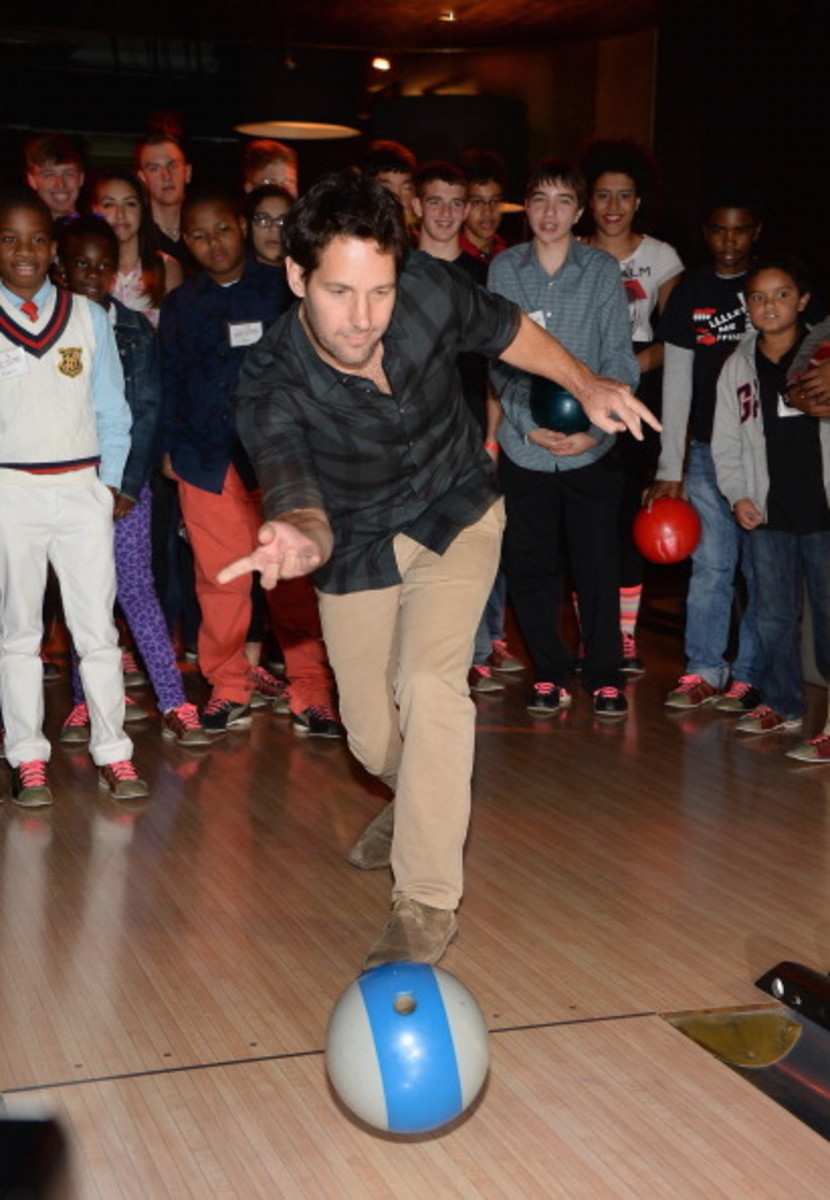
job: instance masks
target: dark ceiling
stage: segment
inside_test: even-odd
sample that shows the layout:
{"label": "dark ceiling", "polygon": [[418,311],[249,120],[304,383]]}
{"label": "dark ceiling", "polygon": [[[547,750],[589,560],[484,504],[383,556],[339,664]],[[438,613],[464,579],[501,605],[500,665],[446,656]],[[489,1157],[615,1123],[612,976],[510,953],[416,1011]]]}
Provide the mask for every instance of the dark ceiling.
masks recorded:
{"label": "dark ceiling", "polygon": [[661,0],[510,0],[354,0],[294,0],[245,0],[233,5],[227,0],[142,0],[138,3],[117,5],[101,0],[85,0],[73,6],[47,1],[16,15],[21,25],[53,36],[75,32],[181,38],[193,41],[225,41],[294,46],[391,50],[452,50],[546,45],[562,39],[605,37],[629,33],[657,24]]}

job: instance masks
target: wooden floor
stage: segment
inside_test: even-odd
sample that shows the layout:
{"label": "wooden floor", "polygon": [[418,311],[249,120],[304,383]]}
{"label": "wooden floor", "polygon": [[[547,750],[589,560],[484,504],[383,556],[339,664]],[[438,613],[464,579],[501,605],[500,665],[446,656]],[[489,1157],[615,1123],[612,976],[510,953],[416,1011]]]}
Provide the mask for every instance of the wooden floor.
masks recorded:
{"label": "wooden floor", "polygon": [[[474,810],[460,938],[443,963],[475,992],[492,1031],[492,1073],[475,1109],[447,1132],[417,1140],[374,1135],[350,1120],[328,1089],[321,1050],[328,1014],[385,919],[390,882],[386,873],[359,873],[344,863],[344,852],[381,803],[340,743],[296,737],[283,717],[257,714],[252,732],[229,735],[200,756],[161,742],[157,718],[136,734],[137,763],[152,785],[152,801],[139,815],[123,811],[98,790],[90,760],[55,744],[52,775],[57,804],[44,814],[0,807],[0,1087],[11,1115],[48,1111],[60,1119],[72,1145],[72,1200],[269,1197],[352,1198],[634,1198],[825,1198],[830,1192],[830,1145],[668,1024],[664,1015],[686,1010],[772,1003],[752,982],[782,957],[830,968],[830,766],[800,766],[781,755],[791,738],[743,739],[714,711],[672,716],[661,702],[682,666],[679,638],[669,633],[644,634],[648,674],[631,685],[628,722],[601,726],[581,694],[570,712],[535,722],[523,711],[524,684],[514,679],[504,695],[480,699]],[[64,683],[47,688],[48,728],[55,736],[67,703]],[[825,695],[811,687],[809,731],[823,723]]]}

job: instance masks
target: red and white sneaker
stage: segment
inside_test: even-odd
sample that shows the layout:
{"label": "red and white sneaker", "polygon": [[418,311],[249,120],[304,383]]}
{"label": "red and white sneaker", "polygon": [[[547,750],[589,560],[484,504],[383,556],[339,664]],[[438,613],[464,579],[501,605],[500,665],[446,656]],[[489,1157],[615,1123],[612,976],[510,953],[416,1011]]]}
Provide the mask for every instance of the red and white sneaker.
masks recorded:
{"label": "red and white sneaker", "polygon": [[275,713],[287,714],[290,710],[288,688],[284,681],[278,678],[265,668],[260,665],[251,669],[250,676],[253,683],[253,689],[249,700],[250,708],[255,709],[265,707],[270,704]]}
{"label": "red and white sneaker", "polygon": [[147,682],[147,677],[140,668],[134,656],[131,652],[125,651],[122,654],[122,667],[124,683],[125,688],[138,688],[146,686]]}
{"label": "red and white sneaker", "polygon": [[149,793],[148,785],[137,774],[131,760],[122,760],[110,764],[106,764],[99,767],[99,786],[106,788],[115,799],[123,800],[142,799],[147,797]]}
{"label": "red and white sneaker", "polygon": [[492,643],[492,651],[487,660],[487,665],[493,670],[508,673],[524,671],[526,665],[510,653],[506,640],[496,638]]}
{"label": "red and white sneaker", "polygon": [[810,763],[830,763],[830,731],[825,731],[815,737],[804,742],[799,743],[785,752],[786,756],[798,761]]}
{"label": "red and white sneaker", "polygon": [[90,735],[90,718],[87,705],[84,701],[74,705],[70,713],[64,722],[59,735],[60,742],[67,744],[77,744],[89,741]]}
{"label": "red and white sneaker", "polygon": [[182,745],[189,746],[203,746],[211,744],[211,738],[203,727],[197,707],[190,703],[186,702],[165,712],[162,716],[162,735],[165,740],[175,741]]}
{"label": "red and white sneaker", "polygon": [[688,674],[680,677],[677,687],[668,694],[664,703],[666,707],[682,709],[694,709],[714,702],[722,693],[697,674]]}
{"label": "red and white sneaker", "polygon": [[44,807],[53,804],[53,796],[47,780],[47,763],[43,760],[34,760],[20,764],[12,769],[11,793],[13,802],[22,807],[29,808]]}
{"label": "red and white sneaker", "polygon": [[760,734],[772,732],[786,732],[800,729],[802,725],[802,718],[789,719],[774,710],[770,706],[762,704],[741,718],[734,727],[737,731],[750,734]]}

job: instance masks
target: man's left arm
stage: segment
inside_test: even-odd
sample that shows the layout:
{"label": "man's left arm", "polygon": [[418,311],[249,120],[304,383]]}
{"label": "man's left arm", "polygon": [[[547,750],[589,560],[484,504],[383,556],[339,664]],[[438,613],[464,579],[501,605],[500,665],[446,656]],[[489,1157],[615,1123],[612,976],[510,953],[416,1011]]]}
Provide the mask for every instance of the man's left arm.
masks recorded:
{"label": "man's left arm", "polygon": [[513,340],[498,357],[508,364],[546,377],[560,384],[580,401],[593,425],[609,433],[615,433],[628,429],[637,439],[642,440],[641,425],[643,421],[659,431],[661,425],[647,407],[632,394],[630,387],[615,380],[596,375],[585,365],[568,352],[555,338],[522,314],[517,332]]}
{"label": "man's left arm", "polygon": [[96,346],[92,361],[90,384],[95,412],[100,455],[99,478],[108,486],[117,490],[120,486],[130,447],[131,414],[125,397],[123,373],[114,335],[105,310],[91,301],[89,306]]}

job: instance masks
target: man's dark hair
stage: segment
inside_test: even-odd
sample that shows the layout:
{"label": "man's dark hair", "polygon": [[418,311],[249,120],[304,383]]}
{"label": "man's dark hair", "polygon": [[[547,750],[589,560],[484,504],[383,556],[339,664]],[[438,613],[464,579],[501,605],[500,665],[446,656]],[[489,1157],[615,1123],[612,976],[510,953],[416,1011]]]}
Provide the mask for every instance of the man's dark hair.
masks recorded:
{"label": "man's dark hair", "polygon": [[245,214],[250,221],[257,208],[265,199],[274,198],[281,199],[291,206],[295,203],[295,196],[284,187],[274,184],[262,184],[246,195],[245,202]]}
{"label": "man's dark hair", "polygon": [[48,206],[35,191],[25,186],[19,186],[3,189],[0,193],[0,215],[4,215],[13,209],[22,208],[35,213],[45,220],[46,229],[53,235],[54,224],[51,212]]}
{"label": "man's dark hair", "polygon": [[632,139],[595,139],[587,147],[580,163],[589,191],[592,191],[599,177],[605,173],[622,174],[632,179],[637,195],[645,202],[651,198],[656,173],[654,164],[648,153]]}
{"label": "man's dark hair", "polygon": [[428,184],[437,181],[452,185],[464,187],[466,193],[468,189],[468,180],[461,169],[448,161],[440,160],[434,160],[421,167],[414,178],[415,194],[420,197]]}
{"label": "man's dark hair", "polygon": [[767,270],[774,270],[789,275],[795,284],[800,297],[811,292],[812,288],[808,268],[800,259],[790,255],[767,255],[754,260],[747,273],[743,286],[744,295],[749,293],[751,281],[761,272]]}
{"label": "man's dark hair", "polygon": [[114,230],[104,218],[93,213],[75,217],[71,216],[58,221],[55,226],[58,260],[65,260],[70,242],[75,239],[96,237],[104,240],[117,268],[119,259],[119,243]]}
{"label": "man's dark hair", "polygon": [[180,219],[181,228],[184,230],[189,216],[196,207],[206,204],[212,204],[226,209],[238,218],[245,218],[245,196],[225,187],[206,184],[198,186],[189,190],[182,204]]}
{"label": "man's dark hair", "polygon": [[494,180],[504,191],[507,186],[507,172],[504,162],[499,155],[492,151],[470,148],[462,153],[460,157],[460,165],[469,183],[483,185]]}
{"label": "man's dark hair", "polygon": [[583,208],[586,202],[587,194],[587,188],[584,176],[578,167],[566,160],[554,158],[548,158],[541,161],[528,176],[525,188],[525,199],[542,186],[558,182],[572,188],[576,195],[578,207]]}
{"label": "man's dark hair", "polygon": [[395,196],[366,176],[349,172],[328,174],[318,180],[295,204],[285,218],[283,239],[286,255],[293,259],[307,275],[319,266],[321,254],[330,241],[339,236],[377,242],[382,251],[393,253],[398,271],[402,265],[409,246],[401,205]]}
{"label": "man's dark hair", "polygon": [[364,175],[374,179],[380,173],[404,173],[414,175],[417,169],[417,162],[413,153],[400,143],[390,140],[378,140],[371,144],[362,168]]}
{"label": "man's dark hair", "polygon": [[66,134],[46,133],[29,137],[24,144],[23,152],[27,170],[54,164],[74,163],[83,171],[84,159],[77,142]]}
{"label": "man's dark hair", "polygon": [[755,224],[761,224],[764,218],[763,203],[760,196],[740,183],[736,184],[729,183],[717,185],[709,188],[704,198],[703,209],[703,226],[707,225],[710,221],[713,213],[717,210],[730,208],[744,210],[751,215]]}

